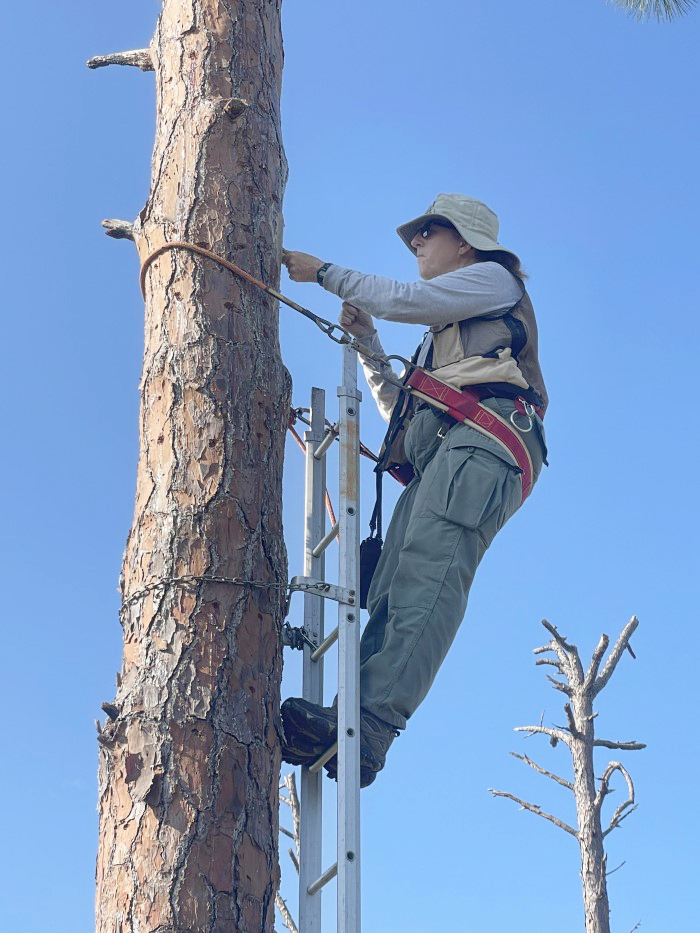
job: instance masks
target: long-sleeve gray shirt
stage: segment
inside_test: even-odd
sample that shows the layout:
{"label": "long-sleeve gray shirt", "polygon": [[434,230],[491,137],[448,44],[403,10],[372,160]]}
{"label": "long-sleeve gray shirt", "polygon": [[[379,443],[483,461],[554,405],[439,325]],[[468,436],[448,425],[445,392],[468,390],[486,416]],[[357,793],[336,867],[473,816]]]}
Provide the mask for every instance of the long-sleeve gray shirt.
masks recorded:
{"label": "long-sleeve gray shirt", "polygon": [[[364,274],[332,264],[324,274],[323,287],[377,319],[436,327],[476,317],[498,316],[508,310],[519,300],[521,293],[516,279],[500,264],[493,262],[481,262],[423,281],[403,283],[384,277]],[[397,387],[387,382],[384,376],[392,372],[388,364],[379,364],[361,357],[365,375],[382,417],[388,422],[399,392]],[[373,352],[384,353],[376,331],[371,335],[360,339]],[[429,343],[422,348],[427,354]]]}

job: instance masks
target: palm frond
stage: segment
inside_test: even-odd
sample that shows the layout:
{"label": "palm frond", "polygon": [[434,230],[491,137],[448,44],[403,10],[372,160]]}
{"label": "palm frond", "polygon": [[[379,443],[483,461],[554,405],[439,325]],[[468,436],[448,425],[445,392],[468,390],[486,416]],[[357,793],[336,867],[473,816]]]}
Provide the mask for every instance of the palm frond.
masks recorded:
{"label": "palm frond", "polygon": [[695,6],[697,0],[612,0],[616,5],[626,10],[638,20],[654,18],[658,20],[670,20],[687,13]]}

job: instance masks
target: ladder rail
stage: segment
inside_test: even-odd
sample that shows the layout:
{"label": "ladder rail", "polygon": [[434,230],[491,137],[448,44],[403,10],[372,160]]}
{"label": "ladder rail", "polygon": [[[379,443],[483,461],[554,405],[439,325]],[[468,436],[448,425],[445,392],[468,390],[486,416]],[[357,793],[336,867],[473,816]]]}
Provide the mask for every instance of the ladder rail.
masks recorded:
{"label": "ladder rail", "polygon": [[[359,652],[360,613],[358,600],[357,605],[338,604],[339,651],[338,659],[338,757],[337,848],[338,852],[337,933],[360,933],[360,753]],[[338,389],[339,403],[340,454],[339,471],[340,507],[339,585],[358,594],[359,548],[359,405],[362,397],[357,388],[357,353],[348,347],[343,347],[343,385]]]}
{"label": "ladder rail", "polygon": [[[306,457],[304,551],[304,576],[291,579],[290,590],[303,592],[305,633],[302,696],[311,702],[323,705],[323,657],[332,644],[338,641],[338,741],[309,766],[301,769],[300,859],[299,872],[299,933],[321,933],[321,889],[337,876],[337,933],[360,933],[361,922],[360,843],[360,753],[359,653],[360,635],[359,588],[359,410],[361,395],[357,388],[357,351],[343,346],[342,383],[338,388],[339,420],[332,431],[325,426],[325,394],[322,389],[312,388],[311,429],[305,433]],[[322,794],[323,764],[337,755],[337,861],[322,873]],[[326,453],[336,436],[339,441],[339,516],[329,533],[325,533]],[[339,537],[339,568],[337,585],[325,582],[325,551],[335,537]],[[324,638],[324,605],[327,598],[338,603],[338,627]]]}
{"label": "ladder rail", "polygon": [[[323,773],[320,769],[314,772],[304,767],[301,774],[301,803],[299,879],[299,916],[300,930],[304,933],[321,933],[321,894],[310,888],[322,872],[322,835]],[[325,392],[315,387],[312,391],[310,431],[305,432],[306,456],[305,487],[304,575],[320,580],[325,580],[325,559],[323,552],[314,555],[315,544],[324,537],[325,525],[326,459],[315,455],[323,441],[325,430]],[[324,613],[325,601],[322,596],[311,592],[304,592],[303,626],[314,645],[320,645],[324,638]],[[311,659],[312,649],[305,643],[303,654],[303,697],[313,703],[323,704],[323,661]]]}

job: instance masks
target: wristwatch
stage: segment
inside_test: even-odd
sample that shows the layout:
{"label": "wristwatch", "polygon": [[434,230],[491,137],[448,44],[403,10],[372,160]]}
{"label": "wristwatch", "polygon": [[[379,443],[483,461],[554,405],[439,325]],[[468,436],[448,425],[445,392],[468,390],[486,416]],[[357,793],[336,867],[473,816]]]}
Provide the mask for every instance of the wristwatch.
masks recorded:
{"label": "wristwatch", "polygon": [[323,284],[324,277],[329,268],[332,263],[326,262],[317,270],[316,277],[318,284],[322,286]]}

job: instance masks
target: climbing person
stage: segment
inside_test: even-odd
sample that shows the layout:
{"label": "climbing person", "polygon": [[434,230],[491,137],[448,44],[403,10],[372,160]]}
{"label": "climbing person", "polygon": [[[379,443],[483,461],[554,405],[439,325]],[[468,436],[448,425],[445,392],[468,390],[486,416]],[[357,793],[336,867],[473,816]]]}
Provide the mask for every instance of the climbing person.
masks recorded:
{"label": "climbing person", "polygon": [[[523,502],[547,458],[542,420],[548,400],[538,359],[537,325],[517,255],[498,243],[498,217],[482,202],[462,195],[440,194],[424,213],[399,227],[397,233],[416,257],[420,281],[405,283],[354,271],[301,252],[284,250],[282,260],[294,282],[316,282],[343,300],[339,322],[373,353],[384,354],[373,319],[422,325],[429,328],[412,361],[477,404],[478,417],[465,423],[407,394],[385,378],[392,373],[388,364],[361,357],[366,377],[382,416],[390,423],[378,466],[411,477],[396,505],[367,598],[369,617],[360,644],[360,763],[362,787],[372,783],[385,763],[387,750],[426,695],[462,621],[476,568],[496,533]],[[337,709],[290,697],[281,705],[284,729],[283,760],[293,764],[311,764],[337,739]],[[337,757],[324,766],[331,776],[336,776]],[[493,421],[502,426],[497,431],[487,426]]]}

